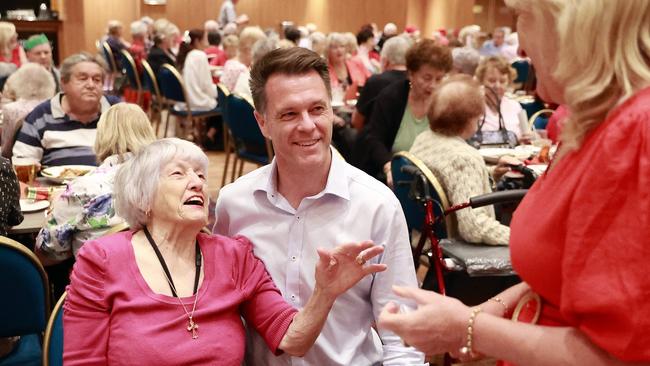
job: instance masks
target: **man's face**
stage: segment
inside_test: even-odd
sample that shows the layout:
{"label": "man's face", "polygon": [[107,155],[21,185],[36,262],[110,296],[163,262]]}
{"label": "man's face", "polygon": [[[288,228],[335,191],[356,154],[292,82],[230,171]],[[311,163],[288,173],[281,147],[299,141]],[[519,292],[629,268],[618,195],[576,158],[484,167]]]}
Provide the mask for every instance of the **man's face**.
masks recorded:
{"label": "man's face", "polygon": [[34,47],[26,53],[26,55],[29,61],[40,64],[50,71],[52,64],[52,51],[51,47],[49,43],[45,43]]}
{"label": "man's face", "polygon": [[493,37],[493,44],[498,47],[504,44],[505,37],[505,33],[501,30],[498,30],[494,32]]}
{"label": "man's face", "polygon": [[324,83],[316,71],[311,71],[305,74],[299,75],[273,74],[268,80],[265,87],[265,92],[267,99],[265,111],[261,113],[255,112],[255,116],[264,136],[272,141],[278,164],[284,164],[291,169],[311,169],[330,163],[331,155],[329,146],[332,138],[333,114],[329,96]]}
{"label": "man's face", "polygon": [[94,104],[99,108],[99,101],[102,95],[103,79],[104,73],[101,67],[97,64],[93,62],[80,62],[72,67],[71,78],[66,82],[62,82],[62,89],[68,99],[68,102],[73,105],[88,106]]}

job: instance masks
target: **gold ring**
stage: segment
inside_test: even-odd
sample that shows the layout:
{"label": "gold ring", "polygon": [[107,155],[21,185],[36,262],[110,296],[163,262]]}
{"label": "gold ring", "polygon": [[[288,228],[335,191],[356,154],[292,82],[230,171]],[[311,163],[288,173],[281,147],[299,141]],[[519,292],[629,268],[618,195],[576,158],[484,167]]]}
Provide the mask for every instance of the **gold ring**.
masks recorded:
{"label": "gold ring", "polygon": [[364,257],[360,255],[356,257],[356,263],[360,265],[361,266],[363,266],[366,262],[367,261],[363,258]]}

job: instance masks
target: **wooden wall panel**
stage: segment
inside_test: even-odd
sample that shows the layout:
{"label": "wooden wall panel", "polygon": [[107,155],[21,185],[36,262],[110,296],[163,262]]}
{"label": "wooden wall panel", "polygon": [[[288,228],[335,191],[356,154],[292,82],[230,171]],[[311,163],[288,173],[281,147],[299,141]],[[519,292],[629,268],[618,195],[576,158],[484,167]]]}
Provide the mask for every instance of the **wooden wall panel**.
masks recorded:
{"label": "wooden wall panel", "polygon": [[[277,29],[281,21],[291,21],[298,25],[303,25],[309,22],[315,23],[321,32],[342,31],[356,32],[361,25],[371,22],[376,23],[380,29],[388,22],[394,22],[400,31],[407,25],[414,25],[420,28],[423,36],[430,37],[433,31],[440,28],[457,28],[469,24],[478,23],[489,31],[496,25],[514,25],[514,17],[507,11],[503,11],[503,0],[240,0],[237,5],[237,14],[247,14],[251,20],[251,24],[257,24],[265,28],[272,27]],[[125,24],[125,38],[129,38],[129,26],[131,22],[146,15],[155,19],[163,17],[178,25],[181,30],[200,28],[207,19],[216,19],[221,5],[221,0],[167,0],[166,5],[151,6],[142,4],[142,0],[57,0],[63,21],[64,43],[62,50],[64,56],[83,50],[95,52],[94,42],[105,33],[107,22],[112,19],[119,19]],[[483,5],[484,13],[475,15],[472,11],[474,4]]]}

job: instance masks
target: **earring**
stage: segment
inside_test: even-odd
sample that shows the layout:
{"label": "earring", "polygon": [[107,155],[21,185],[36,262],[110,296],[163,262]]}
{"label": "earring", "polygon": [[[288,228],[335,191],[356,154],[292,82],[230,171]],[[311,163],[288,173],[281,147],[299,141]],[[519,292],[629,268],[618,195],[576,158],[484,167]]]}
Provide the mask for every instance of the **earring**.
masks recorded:
{"label": "earring", "polygon": [[408,86],[409,84],[409,89],[413,88],[412,87],[412,83],[409,79],[409,83]]}

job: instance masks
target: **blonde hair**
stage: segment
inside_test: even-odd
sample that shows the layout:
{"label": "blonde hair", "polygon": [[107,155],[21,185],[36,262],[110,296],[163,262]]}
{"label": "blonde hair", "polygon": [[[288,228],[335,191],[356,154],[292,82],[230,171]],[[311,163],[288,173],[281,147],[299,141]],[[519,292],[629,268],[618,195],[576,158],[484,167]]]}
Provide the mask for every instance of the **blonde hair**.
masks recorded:
{"label": "blonde hair", "polygon": [[579,148],[586,136],[605,120],[612,108],[623,101],[648,84],[650,80],[650,2],[643,0],[611,1],[602,0],[506,0],[508,5],[522,12],[530,12],[544,21],[548,29],[556,29],[559,40],[559,61],[553,76],[559,85],[564,85],[564,101],[571,113],[563,127],[561,137],[564,151]]}
{"label": "blonde hair", "polygon": [[[558,21],[562,57],[566,56],[567,62],[560,62],[555,74],[561,85],[565,85],[564,99],[571,112],[560,136],[566,148],[578,148],[588,133],[596,128],[606,117],[613,107],[625,100],[650,83],[650,2],[643,0],[609,1],[602,0],[570,0]],[[594,35],[591,39],[584,37],[584,33]]]}
{"label": "blonde hair", "polygon": [[243,29],[239,35],[239,47],[240,51],[247,50],[245,51],[250,52],[254,43],[262,39],[267,39],[266,35],[263,31],[259,26],[248,26]]}
{"label": "blonde hair", "polygon": [[490,56],[481,60],[475,72],[475,76],[480,83],[484,82],[486,71],[491,67],[495,68],[499,73],[508,76],[508,81],[511,82],[515,79],[517,75],[516,71],[504,57],[498,56]]}
{"label": "blonde hair", "polygon": [[33,100],[43,100],[51,98],[56,93],[56,86],[54,80],[53,75],[40,64],[30,62],[23,65],[7,79],[6,87],[12,90],[15,94],[16,99]]}
{"label": "blonde hair", "polygon": [[9,43],[11,39],[16,33],[16,29],[14,24],[9,22],[0,22],[0,54],[6,55],[10,55]]}
{"label": "blonde hair", "polygon": [[156,140],[156,137],[150,122],[146,115],[140,107],[134,104],[124,103],[119,103],[110,107],[106,112],[102,113],[98,123],[94,149],[98,162],[101,162],[108,157],[112,155],[119,155],[119,160],[123,161],[125,153],[136,153],[145,146]]}

